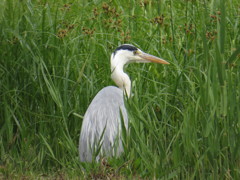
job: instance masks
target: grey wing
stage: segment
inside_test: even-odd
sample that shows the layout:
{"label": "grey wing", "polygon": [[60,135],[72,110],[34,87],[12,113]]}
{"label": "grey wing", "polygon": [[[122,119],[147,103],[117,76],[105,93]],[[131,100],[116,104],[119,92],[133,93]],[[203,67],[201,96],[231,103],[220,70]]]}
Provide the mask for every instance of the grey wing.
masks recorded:
{"label": "grey wing", "polygon": [[126,129],[128,126],[128,121],[127,112],[125,106],[124,107],[123,91],[116,87],[108,86],[100,91],[95,97],[91,103],[84,116],[80,137],[79,144],[79,152],[81,161],[92,161],[92,155],[94,151],[98,148],[97,145],[98,144],[101,136],[102,138],[100,143],[101,145],[100,155],[108,156],[112,156],[114,155],[118,156],[123,150],[121,139],[121,117],[120,112],[123,118]]}

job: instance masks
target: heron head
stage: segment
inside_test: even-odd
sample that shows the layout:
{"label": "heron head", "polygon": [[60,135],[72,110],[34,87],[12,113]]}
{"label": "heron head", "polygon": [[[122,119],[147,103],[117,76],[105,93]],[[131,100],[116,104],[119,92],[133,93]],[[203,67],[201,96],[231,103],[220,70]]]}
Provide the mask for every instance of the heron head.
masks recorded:
{"label": "heron head", "polygon": [[128,97],[130,97],[131,82],[129,77],[123,70],[125,64],[132,63],[146,63],[150,62],[164,64],[169,64],[168,62],[162,59],[152,55],[146,53],[132,45],[126,44],[124,44],[120,46],[112,53],[111,58],[111,77],[118,86],[119,88],[123,90],[127,93]]}
{"label": "heron head", "polygon": [[128,44],[124,44],[116,48],[116,49],[112,54],[111,59],[111,63],[115,68],[117,65],[124,66],[125,64],[132,63],[148,63],[150,62],[164,64],[169,64],[168,62],[162,59],[152,55],[148,54],[144,52],[138,48],[132,45]]}

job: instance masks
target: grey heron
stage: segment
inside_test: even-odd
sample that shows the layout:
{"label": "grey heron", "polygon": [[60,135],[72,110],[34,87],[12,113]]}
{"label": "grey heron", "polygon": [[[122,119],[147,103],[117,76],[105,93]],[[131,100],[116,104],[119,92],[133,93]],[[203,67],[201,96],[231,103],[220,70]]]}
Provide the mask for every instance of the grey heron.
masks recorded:
{"label": "grey heron", "polygon": [[[100,153],[96,156],[96,160],[98,160],[100,156],[108,157],[115,156],[119,156],[123,151],[123,147],[121,139],[121,122],[123,122],[127,130],[128,126],[128,118],[127,111],[124,105],[124,95],[126,95],[129,99],[131,91],[131,81],[128,75],[124,71],[124,66],[129,63],[146,63],[151,62],[165,64],[169,64],[168,62],[162,59],[152,55],[146,53],[132,45],[127,44],[123,44],[114,51],[111,56],[111,78],[116,84],[119,88],[113,86],[109,86],[104,88],[95,96],[87,110],[84,116],[83,122],[82,124],[79,142],[79,149],[80,161],[85,162],[83,161],[89,162],[95,160],[93,154],[96,150]],[[120,121],[122,117],[123,121]]]}

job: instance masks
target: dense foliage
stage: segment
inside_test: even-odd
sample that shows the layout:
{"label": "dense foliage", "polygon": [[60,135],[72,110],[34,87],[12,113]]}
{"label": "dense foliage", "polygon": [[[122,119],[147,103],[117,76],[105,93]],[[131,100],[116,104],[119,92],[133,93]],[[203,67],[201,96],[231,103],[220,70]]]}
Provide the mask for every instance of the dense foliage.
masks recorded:
{"label": "dense foliage", "polygon": [[[169,0],[156,1],[152,0],[100,0],[88,1],[64,0],[56,1],[36,0],[2,0],[0,4],[0,143],[0,177],[12,178],[21,176],[32,177],[53,177],[72,178],[76,177],[107,178],[148,178],[205,179],[209,178],[236,179],[240,178],[240,68],[239,63],[240,55],[240,6],[238,0],[227,1],[221,0],[202,1],[192,0],[177,1]],[[171,64],[167,66],[152,64],[132,64],[126,69],[132,80],[134,97],[126,102],[130,120],[130,135],[124,138],[126,153],[119,158],[108,160],[108,165],[104,162],[89,164],[80,164],[78,156],[78,141],[83,115],[94,96],[102,87],[115,84],[110,80],[110,54],[118,45],[125,43],[132,44],[147,52],[168,60]],[[83,166],[87,171],[82,171]]]}

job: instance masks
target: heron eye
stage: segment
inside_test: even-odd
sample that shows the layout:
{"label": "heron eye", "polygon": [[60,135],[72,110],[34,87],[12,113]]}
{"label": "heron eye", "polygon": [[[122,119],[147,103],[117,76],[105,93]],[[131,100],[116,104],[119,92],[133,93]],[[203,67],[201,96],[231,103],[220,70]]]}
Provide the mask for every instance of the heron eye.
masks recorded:
{"label": "heron eye", "polygon": [[137,50],[133,51],[133,54],[136,55],[137,54]]}

